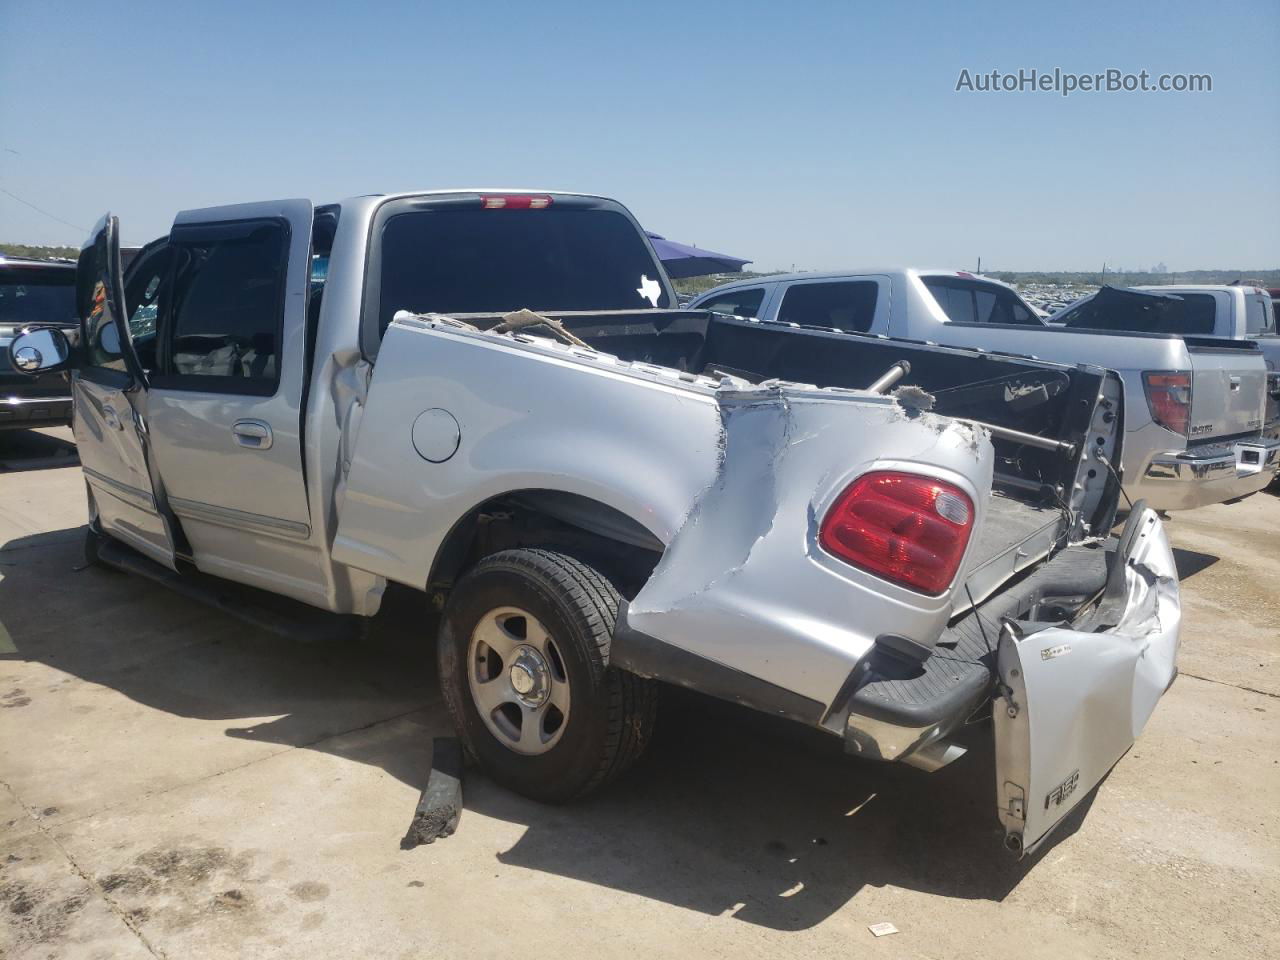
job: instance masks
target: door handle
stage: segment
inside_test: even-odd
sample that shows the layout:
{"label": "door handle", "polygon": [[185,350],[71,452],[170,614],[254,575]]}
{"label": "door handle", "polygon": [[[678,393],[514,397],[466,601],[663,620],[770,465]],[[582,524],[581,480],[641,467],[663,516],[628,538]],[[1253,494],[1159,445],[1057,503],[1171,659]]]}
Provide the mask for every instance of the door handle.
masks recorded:
{"label": "door handle", "polygon": [[272,446],[273,438],[270,426],[265,422],[258,420],[247,419],[235,422],[232,428],[232,432],[236,442],[240,445],[251,449],[262,450],[268,449]]}
{"label": "door handle", "polygon": [[123,429],[118,415],[114,407],[108,404],[103,407],[102,413],[104,422],[109,429],[118,430]]}
{"label": "door handle", "polygon": [[1229,375],[1229,389],[1233,391],[1238,391],[1241,386],[1241,380],[1240,376],[1234,375]]}

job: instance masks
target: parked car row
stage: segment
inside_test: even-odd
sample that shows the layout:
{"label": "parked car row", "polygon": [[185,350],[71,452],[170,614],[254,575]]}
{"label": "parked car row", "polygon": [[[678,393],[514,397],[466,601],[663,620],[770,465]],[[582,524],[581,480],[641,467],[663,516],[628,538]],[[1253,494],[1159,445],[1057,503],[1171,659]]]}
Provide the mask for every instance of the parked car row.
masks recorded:
{"label": "parked car row", "polygon": [[[1247,494],[1275,457],[1258,424],[1265,369],[1256,344],[1047,329],[1011,289],[968,274],[904,270],[777,278],[723,287],[682,309],[646,234],[618,202],[573,193],[454,190],[356,198],[326,205],[290,200],[186,211],[124,271],[115,217],[100,221],[79,257],[76,330],[27,328],[8,346],[15,368],[39,376],[68,371],[75,401],[74,428],[89,496],[86,558],[219,599],[231,580],[348,620],[374,616],[390,581],[430,594],[443,613],[437,643],[442,692],[465,747],[496,780],[538,800],[567,801],[618,777],[644,749],[654,725],[657,682],[680,685],[805,724],[839,739],[851,754],[935,770],[965,753],[953,732],[990,710],[996,749],[996,813],[1015,854],[1035,849],[1130,747],[1175,676],[1181,614],[1176,568],[1157,509]],[[1231,476],[1162,476],[1152,465],[1230,456]],[[1123,481],[1138,499],[1115,537]]]}
{"label": "parked car row", "polygon": [[[1280,341],[1269,321],[1272,306],[1265,290],[1225,286],[1208,293],[1163,297],[1171,304],[1181,304],[1194,295],[1206,300],[1193,320],[1163,323],[1143,319],[1156,295],[1106,287],[1059,315],[1060,325],[1045,324],[1010,285],[965,272],[904,269],[881,269],[838,273],[780,275],[728,283],[698,296],[688,305],[760,320],[998,351],[1060,362],[1095,364],[1117,371],[1124,383],[1122,472],[1126,497],[1168,512],[1238,499],[1268,486],[1280,466],[1280,448],[1269,372],[1280,357]],[[1094,456],[1095,468],[1108,471],[1110,463]],[[838,370],[823,382],[841,383]]]}

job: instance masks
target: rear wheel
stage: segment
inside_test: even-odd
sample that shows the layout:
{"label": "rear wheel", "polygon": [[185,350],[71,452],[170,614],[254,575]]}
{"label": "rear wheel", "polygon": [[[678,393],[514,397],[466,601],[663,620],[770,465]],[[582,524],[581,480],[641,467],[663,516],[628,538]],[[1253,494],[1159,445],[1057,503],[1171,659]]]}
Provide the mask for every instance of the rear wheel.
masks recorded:
{"label": "rear wheel", "polygon": [[443,694],[463,743],[495,780],[531,798],[548,802],[564,801],[586,793],[616,777],[638,757],[649,740],[655,713],[656,691],[654,683],[605,666],[621,597],[610,581],[596,569],[566,555],[544,549],[516,549],[495,554],[481,561],[457,583],[447,604],[441,626],[438,649]]}

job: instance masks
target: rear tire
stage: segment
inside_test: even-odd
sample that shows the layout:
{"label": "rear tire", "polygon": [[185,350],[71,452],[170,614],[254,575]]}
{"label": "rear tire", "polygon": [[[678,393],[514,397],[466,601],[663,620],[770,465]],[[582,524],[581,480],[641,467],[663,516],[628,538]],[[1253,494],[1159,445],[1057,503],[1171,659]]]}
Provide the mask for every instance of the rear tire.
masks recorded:
{"label": "rear tire", "polygon": [[443,695],[462,743],[494,780],[530,798],[545,802],[562,802],[584,795],[617,777],[638,758],[651,737],[656,709],[656,684],[607,666],[611,639],[621,599],[614,585],[599,571],[567,555],[544,549],[513,549],[486,557],[458,581],[446,606],[440,628],[438,655]]}

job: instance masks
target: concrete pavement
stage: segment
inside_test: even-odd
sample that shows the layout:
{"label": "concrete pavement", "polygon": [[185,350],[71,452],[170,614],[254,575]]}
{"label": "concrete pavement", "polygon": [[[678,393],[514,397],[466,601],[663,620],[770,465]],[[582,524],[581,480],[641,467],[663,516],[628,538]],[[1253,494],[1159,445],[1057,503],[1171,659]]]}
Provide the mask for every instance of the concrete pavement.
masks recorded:
{"label": "concrete pavement", "polygon": [[[637,768],[609,791],[573,807],[547,808],[511,795],[469,770],[458,834],[409,852],[398,848],[428,770],[431,737],[448,732],[434,677],[433,616],[415,594],[392,594],[366,645],[299,644],[275,638],[134,578],[79,566],[84,487],[65,431],[0,438],[0,869],[0,957],[636,957],[1268,957],[1280,954],[1280,640],[1275,582],[1280,568],[1280,500],[1270,494],[1174,517],[1169,527],[1184,578],[1183,672],[1138,743],[1045,852],[1018,864],[1003,854],[995,821],[988,726],[973,728],[970,753],[938,774],[848,760],[825,737],[716,703],[672,696],[665,703],[658,739]],[[867,924],[892,921],[901,933],[875,940]]]}

